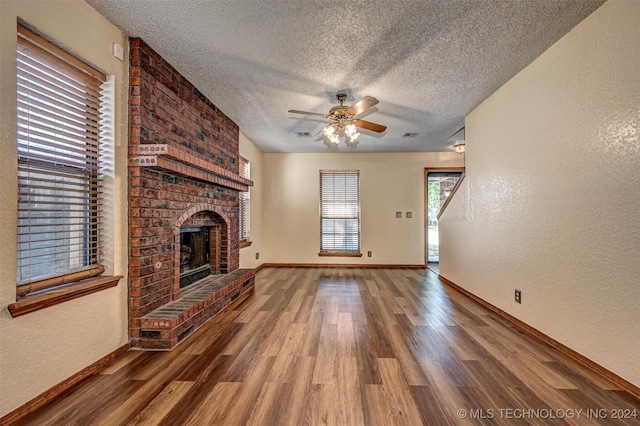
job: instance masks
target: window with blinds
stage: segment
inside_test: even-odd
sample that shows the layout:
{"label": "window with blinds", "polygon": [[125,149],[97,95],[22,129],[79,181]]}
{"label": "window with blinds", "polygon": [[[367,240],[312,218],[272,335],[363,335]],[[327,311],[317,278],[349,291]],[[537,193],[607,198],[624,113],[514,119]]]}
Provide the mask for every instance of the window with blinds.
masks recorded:
{"label": "window with blinds", "polygon": [[[239,193],[240,201],[239,237],[240,241],[250,241],[250,191]],[[250,165],[249,161],[241,157],[240,156],[239,167],[240,176],[250,180]]]}
{"label": "window with blinds", "polygon": [[17,294],[21,295],[101,273],[103,269],[100,264],[101,245],[100,194],[101,190],[100,153],[101,87],[106,80],[105,76],[22,26],[18,26],[17,63],[18,240],[17,253]]}
{"label": "window with blinds", "polygon": [[321,223],[321,252],[360,252],[360,205],[359,182],[359,170],[320,170],[320,201]]}

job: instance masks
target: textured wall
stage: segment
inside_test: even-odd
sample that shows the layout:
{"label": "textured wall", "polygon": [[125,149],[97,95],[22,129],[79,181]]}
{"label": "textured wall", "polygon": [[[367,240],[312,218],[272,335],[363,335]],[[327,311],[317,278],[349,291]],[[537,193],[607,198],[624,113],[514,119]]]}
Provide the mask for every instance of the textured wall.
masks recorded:
{"label": "textured wall", "polygon": [[[0,61],[2,81],[0,87],[0,179],[2,186],[0,193],[0,323],[0,416],[4,415],[123,345],[127,342],[127,304],[126,297],[127,237],[126,208],[127,174],[126,166],[127,146],[127,65],[112,56],[112,43],[118,43],[126,49],[127,41],[123,34],[85,3],[80,1],[48,1],[44,2],[0,1]],[[113,77],[115,113],[105,124],[115,141],[115,152],[109,153],[108,170],[105,180],[107,199],[105,210],[106,235],[104,260],[108,273],[126,275],[116,287],[16,318],[11,318],[6,309],[7,305],[15,301],[16,239],[16,204],[16,74],[15,70],[16,24],[18,16],[60,44]]]}
{"label": "textured wall", "polygon": [[[468,115],[466,122],[467,155],[467,175],[464,183],[441,218],[441,274],[452,281],[640,387],[640,221],[640,143],[638,136],[640,113],[640,1],[614,1],[608,2]],[[514,288],[522,289],[522,305],[514,303]]]}
{"label": "textured wall", "polygon": [[[451,167],[462,166],[463,159],[459,154],[450,153],[360,153],[294,154],[264,154],[264,203],[263,207],[265,259],[266,263],[316,263],[395,264],[424,265],[424,167]],[[320,239],[319,198],[319,172],[323,169],[360,169],[361,223],[361,251],[364,257],[319,257]],[[395,211],[403,211],[402,219],[395,219]],[[413,218],[407,219],[403,215],[408,211],[413,212]],[[367,257],[367,251],[372,251],[372,258]]]}

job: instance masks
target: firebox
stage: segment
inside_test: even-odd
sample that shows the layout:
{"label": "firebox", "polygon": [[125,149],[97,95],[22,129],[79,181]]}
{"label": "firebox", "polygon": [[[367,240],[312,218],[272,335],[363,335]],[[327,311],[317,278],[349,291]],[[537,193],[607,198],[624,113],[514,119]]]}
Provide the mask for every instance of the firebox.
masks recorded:
{"label": "firebox", "polygon": [[210,227],[184,227],[180,229],[180,288],[185,287],[211,274],[210,255],[211,244],[210,241]]}

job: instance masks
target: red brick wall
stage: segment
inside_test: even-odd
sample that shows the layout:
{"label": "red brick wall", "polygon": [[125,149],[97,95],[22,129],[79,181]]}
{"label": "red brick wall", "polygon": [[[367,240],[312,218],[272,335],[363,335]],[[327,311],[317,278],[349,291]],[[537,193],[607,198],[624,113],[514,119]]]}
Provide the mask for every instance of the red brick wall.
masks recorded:
{"label": "red brick wall", "polygon": [[[222,224],[220,234],[228,238],[228,244],[221,247],[221,266],[231,272],[239,268],[238,223],[238,191],[152,167],[136,167],[129,168],[130,291],[130,325],[132,344],[139,337],[140,317],[175,298],[179,293],[179,267],[176,263],[179,240],[179,225],[195,212],[205,212]],[[199,160],[204,160],[238,174],[239,128],[169,64],[139,38],[132,38],[130,42],[130,146],[145,144],[167,144],[180,147]],[[162,265],[157,269],[153,266],[158,262]]]}

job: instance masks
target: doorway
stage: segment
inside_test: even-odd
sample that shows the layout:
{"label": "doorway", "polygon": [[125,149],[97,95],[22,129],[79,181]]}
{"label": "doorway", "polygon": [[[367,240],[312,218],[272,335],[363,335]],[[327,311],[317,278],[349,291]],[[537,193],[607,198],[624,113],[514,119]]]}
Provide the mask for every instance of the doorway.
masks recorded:
{"label": "doorway", "polygon": [[426,260],[429,266],[437,267],[439,263],[439,252],[440,244],[438,222],[438,217],[446,201],[461,178],[464,168],[452,168],[448,169],[425,169],[425,188],[426,192],[425,196],[426,204],[425,208],[426,212],[425,222]]}

